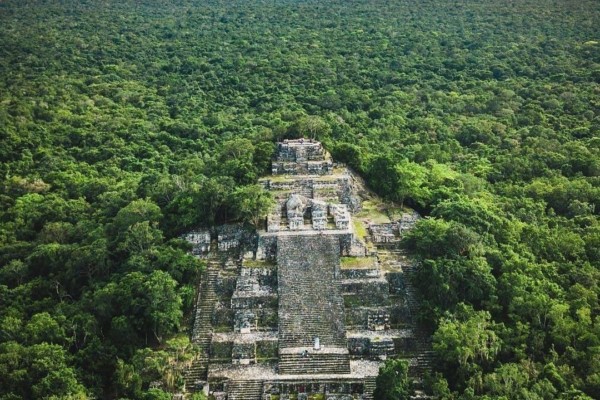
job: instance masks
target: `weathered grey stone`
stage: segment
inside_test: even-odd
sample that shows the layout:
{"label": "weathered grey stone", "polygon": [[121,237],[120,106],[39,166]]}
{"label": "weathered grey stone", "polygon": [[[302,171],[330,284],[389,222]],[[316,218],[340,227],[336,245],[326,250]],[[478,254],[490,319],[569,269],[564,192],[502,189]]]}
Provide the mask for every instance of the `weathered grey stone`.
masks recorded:
{"label": "weathered grey stone", "polygon": [[238,342],[234,342],[232,348],[232,363],[235,365],[247,365],[252,364],[256,362],[255,343]]}
{"label": "weathered grey stone", "polygon": [[373,224],[369,225],[369,229],[374,243],[390,243],[397,242],[400,240],[398,228],[398,224],[394,223],[389,223],[387,224]]}
{"label": "weathered grey stone", "polygon": [[250,333],[256,330],[257,323],[255,313],[248,309],[239,309],[235,312],[234,323],[234,331],[241,333]]}
{"label": "weathered grey stone", "polygon": [[193,245],[192,254],[197,255],[201,255],[208,252],[210,250],[211,236],[209,230],[201,230],[197,231],[193,231],[183,235],[183,238]]}
{"label": "weathered grey stone", "polygon": [[333,164],[329,156],[325,151],[320,143],[315,141],[303,139],[297,140],[287,140],[278,144],[277,154],[277,158],[272,164],[272,171],[273,175],[282,174],[315,174],[319,175],[331,173],[333,168]]}
{"label": "weathered grey stone", "polygon": [[[353,214],[361,208],[361,196],[371,196],[362,182],[342,165],[335,165],[320,143],[305,139],[284,141],[278,145],[278,153],[272,165],[273,174],[282,176],[262,180],[264,187],[273,193],[276,203],[267,218],[266,227],[255,232],[236,224],[217,227],[212,233],[193,232],[185,237],[194,244],[194,252],[210,260],[221,259],[221,269],[216,272],[214,260],[205,296],[199,296],[197,315],[203,315],[211,304],[212,318],[198,320],[209,325],[193,338],[210,355],[208,373],[204,377],[214,398],[223,400],[306,399],[315,395],[331,400],[371,399],[379,366],[385,357],[411,354],[411,369],[426,367],[427,357],[418,356],[428,344],[413,330],[415,306],[410,285],[404,274],[410,265],[398,249],[397,244],[405,231],[412,228],[419,217],[416,213],[406,213],[397,222],[369,225],[369,247],[354,232]],[[340,269],[340,256],[364,257],[373,256],[355,264],[354,258],[345,260],[353,269]],[[211,236],[217,239],[217,248],[208,254]]]}

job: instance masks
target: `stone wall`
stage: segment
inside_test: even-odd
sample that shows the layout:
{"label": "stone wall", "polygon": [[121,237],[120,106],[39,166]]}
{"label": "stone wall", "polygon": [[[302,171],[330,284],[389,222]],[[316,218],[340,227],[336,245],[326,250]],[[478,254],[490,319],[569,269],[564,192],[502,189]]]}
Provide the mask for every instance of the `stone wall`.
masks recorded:
{"label": "stone wall", "polygon": [[380,275],[380,270],[376,267],[377,268],[361,269],[341,269],[341,275],[342,279],[350,279],[373,278],[378,278]]}
{"label": "stone wall", "polygon": [[387,280],[383,279],[355,279],[342,281],[342,292],[344,296],[353,295],[358,297],[361,305],[364,306],[381,305],[386,304],[389,293],[389,286]]}
{"label": "stone wall", "polygon": [[348,338],[348,347],[351,355],[361,357],[359,358],[377,359],[383,357],[392,356],[398,354],[393,338],[385,337],[380,338],[358,337]]}
{"label": "stone wall", "polygon": [[236,276],[232,275],[219,274],[216,280],[214,288],[216,294],[218,299],[225,301],[229,301],[235,289],[237,280]]}
{"label": "stone wall", "polygon": [[398,225],[399,232],[401,235],[407,231],[408,231],[413,228],[415,224],[421,217],[416,211],[411,212],[413,213],[404,213],[401,218],[398,222],[397,221]]}
{"label": "stone wall", "polygon": [[346,326],[355,329],[368,329],[369,315],[385,312],[389,315],[389,323],[390,328],[404,327],[411,323],[410,310],[404,305],[395,305],[383,306],[375,306],[373,307],[357,305],[347,306],[345,311],[346,317]]}
{"label": "stone wall", "polygon": [[389,283],[389,291],[391,295],[395,295],[399,296],[404,297],[405,291],[406,286],[404,281],[405,277],[403,273],[389,273],[385,275]]}
{"label": "stone wall", "polygon": [[267,267],[242,267],[240,270],[240,277],[255,277],[257,282],[260,287],[268,288],[274,292],[276,292],[277,286],[277,271],[274,265]]}
{"label": "stone wall", "polygon": [[260,235],[257,239],[256,249],[255,254],[255,259],[260,260],[275,261],[277,254],[277,236],[270,236]]}
{"label": "stone wall", "polygon": [[306,379],[292,382],[288,381],[268,381],[263,384],[263,400],[271,400],[275,399],[282,400],[303,400],[316,399],[320,398],[330,400],[343,400],[362,399],[366,388],[364,379],[348,379],[344,380],[326,379]]}
{"label": "stone wall", "polygon": [[254,295],[250,295],[246,296],[239,293],[231,297],[231,305],[232,309],[247,309],[275,307],[277,306],[277,298],[276,294]]}
{"label": "stone wall", "polygon": [[256,354],[257,362],[269,362],[277,360],[278,356],[278,341],[272,341],[262,340],[256,342]]}
{"label": "stone wall", "polygon": [[350,183],[351,179],[348,175],[343,174],[329,177],[309,178],[311,177],[297,176],[284,180],[263,180],[264,189],[271,191],[275,197],[281,200],[286,199],[291,193],[296,193],[306,197],[325,201],[329,203],[339,203],[346,204],[354,213],[360,201],[354,194]]}
{"label": "stone wall", "polygon": [[370,224],[369,229],[373,242],[378,244],[383,243],[394,243],[399,241],[400,237],[397,223],[390,223],[386,224]]}
{"label": "stone wall", "polygon": [[330,174],[333,169],[333,163],[329,156],[325,151],[320,143],[315,141],[303,139],[297,140],[288,140],[278,144],[276,160],[272,161],[272,175],[282,174],[297,175],[319,175]]}
{"label": "stone wall", "polygon": [[327,155],[321,143],[310,139],[299,139],[295,140],[285,140],[277,144],[277,161],[317,161],[324,160]]}
{"label": "stone wall", "polygon": [[206,253],[210,250],[211,238],[210,232],[207,230],[197,230],[187,233],[181,237],[193,245],[191,253],[195,255],[202,255]]}
{"label": "stone wall", "polygon": [[363,257],[368,256],[368,250],[364,242],[357,238],[357,237],[352,226],[351,227],[351,232],[347,234],[340,235],[340,253],[342,256],[357,257]]}
{"label": "stone wall", "polygon": [[270,329],[277,324],[276,311],[278,307],[276,271],[274,268],[251,268],[241,267],[235,290],[231,298],[231,309],[235,311],[234,318],[234,332],[248,333],[260,330]]}
{"label": "stone wall", "polygon": [[256,362],[256,347],[254,342],[234,342],[232,348],[232,355],[231,357],[233,365],[238,364],[244,365],[253,364]]}
{"label": "stone wall", "polygon": [[232,363],[232,357],[233,341],[226,341],[222,342],[218,341],[212,341],[210,347],[210,359],[212,363]]}
{"label": "stone wall", "polygon": [[327,160],[322,161],[316,161],[294,162],[274,161],[272,164],[272,173],[275,175],[281,174],[292,175],[322,175],[331,174],[333,169],[333,165],[331,161]]}

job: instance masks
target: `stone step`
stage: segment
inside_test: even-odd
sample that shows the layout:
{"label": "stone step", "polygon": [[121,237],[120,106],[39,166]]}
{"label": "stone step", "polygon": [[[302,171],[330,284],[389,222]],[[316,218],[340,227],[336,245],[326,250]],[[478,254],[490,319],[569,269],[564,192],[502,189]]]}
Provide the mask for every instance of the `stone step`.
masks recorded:
{"label": "stone step", "polygon": [[363,396],[363,400],[373,400],[374,396],[373,395],[376,387],[376,383],[375,378],[368,378],[365,380],[364,387]]}
{"label": "stone step", "polygon": [[214,290],[220,267],[219,263],[215,262],[210,262],[201,277],[201,283],[196,305],[195,318],[192,331],[192,343],[198,347],[198,355],[192,364],[192,367],[186,372],[185,377],[186,390],[190,392],[195,392],[198,382],[205,381],[207,375],[209,359],[209,352],[212,335],[212,314],[216,300],[216,295]]}
{"label": "stone step", "polygon": [[202,370],[202,365],[209,361],[205,358],[199,358],[195,362],[190,369],[187,370],[184,378],[186,391],[191,392],[195,392],[199,389],[198,384],[199,384],[205,381],[205,373],[203,369]]}
{"label": "stone step", "polygon": [[236,381],[230,381],[227,386],[227,400],[259,400],[262,398],[263,390],[263,384],[261,380],[238,380]]}
{"label": "stone step", "polygon": [[279,367],[280,374],[345,374],[350,373],[349,354],[344,348],[345,351],[335,352],[325,352],[326,350],[317,351],[311,350],[304,356],[300,350],[293,353],[284,353],[280,354]]}
{"label": "stone step", "polygon": [[339,239],[329,236],[299,235],[278,238],[278,249],[279,321],[280,348],[286,347],[311,346],[315,337],[319,337],[322,343],[329,346],[345,347],[344,306],[335,272],[339,267]]}

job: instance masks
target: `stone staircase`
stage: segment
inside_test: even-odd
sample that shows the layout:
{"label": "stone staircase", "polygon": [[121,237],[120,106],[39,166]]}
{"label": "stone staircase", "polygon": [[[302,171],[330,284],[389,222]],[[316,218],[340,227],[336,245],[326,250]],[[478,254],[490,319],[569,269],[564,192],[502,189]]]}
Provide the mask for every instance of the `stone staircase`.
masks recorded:
{"label": "stone staircase", "polygon": [[192,334],[192,342],[199,345],[207,337],[210,338],[212,331],[212,327],[211,322],[212,318],[212,314],[216,300],[216,294],[214,289],[218,275],[219,264],[215,262],[210,262],[202,275],[200,289],[198,296],[198,301],[196,307],[194,323]]}
{"label": "stone staircase", "polygon": [[196,384],[206,380],[209,358],[209,352],[212,335],[212,314],[216,300],[216,294],[214,289],[219,270],[219,262],[209,262],[206,269],[202,274],[201,279],[201,283],[196,306],[194,322],[192,333],[192,343],[198,347],[199,353],[186,374],[185,379],[185,384],[187,392],[194,392],[198,389]]}
{"label": "stone staircase", "polygon": [[[413,332],[414,342],[411,352],[402,356],[409,361],[409,373],[414,380],[417,389],[420,387],[421,381],[425,372],[430,371],[435,362],[435,354],[432,348],[431,335],[421,327],[418,320],[419,304],[418,296],[412,282],[413,277],[415,273],[415,266],[407,258],[405,251],[396,247],[377,244],[379,265],[385,271],[403,274],[403,295],[407,310],[409,314],[410,325]],[[416,389],[413,399],[418,399],[427,398],[421,391]]]}
{"label": "stone staircase", "polygon": [[299,370],[306,374],[346,374],[350,373],[349,355],[348,351],[327,352],[326,349],[318,351],[312,351],[306,356],[301,355],[303,350],[300,349],[292,354],[291,352],[280,354],[279,369],[279,374],[296,374]]}
{"label": "stone staircase", "polygon": [[332,236],[306,235],[281,237],[278,241],[278,269],[279,295],[280,348],[295,347],[312,347],[315,336],[319,338],[322,345],[333,347],[346,348],[343,298],[340,291],[339,282],[335,277],[335,271],[339,266],[339,240]]}
{"label": "stone staircase", "polygon": [[[308,218],[302,231],[290,231],[283,205],[291,193],[331,203],[344,203],[353,213],[359,209],[361,198],[370,195],[360,179],[338,168],[334,172],[332,162],[317,142],[300,140],[280,143],[278,159],[272,163],[273,174],[282,176],[264,182],[279,204],[272,226],[279,229],[258,232],[258,248],[254,256],[260,260],[276,258],[278,268],[265,272],[259,262],[249,261],[245,268],[242,253],[252,249],[250,236],[224,227],[217,228],[220,239],[211,243],[208,255],[209,265],[203,273],[193,317],[192,342],[199,351],[184,379],[187,392],[195,392],[208,382],[215,398],[231,400],[254,400],[290,397],[278,394],[309,391],[298,398],[354,398],[373,400],[377,372],[384,359],[397,356],[409,361],[409,372],[416,389],[412,400],[429,398],[423,393],[422,376],[435,362],[429,335],[418,323],[419,298],[409,279],[414,272],[406,253],[399,246],[400,236],[391,224],[371,228],[366,249],[339,233],[314,230]],[[341,269],[340,258],[342,252],[378,256],[356,270]],[[401,221],[408,230],[414,221],[403,216]],[[335,220],[330,214],[327,223],[328,229],[333,229]],[[315,338],[319,338],[320,347],[315,350]],[[354,331],[346,332],[346,326],[354,327]]]}
{"label": "stone staircase", "polygon": [[[325,292],[320,296],[316,295],[314,286],[310,284],[299,284],[294,287],[298,292],[298,296],[293,296],[297,301],[295,310],[288,306],[294,299],[289,295],[281,302],[279,316],[280,348],[295,347],[312,347],[314,343],[314,338],[318,337],[321,343],[327,346],[345,347],[345,342],[340,336],[339,332],[344,330],[344,323],[343,298],[329,300]],[[321,298],[326,305],[324,309],[322,304],[301,303],[303,295],[307,298]],[[335,292],[337,288],[329,287]],[[281,307],[286,311],[282,312]]]}
{"label": "stone staircase", "polygon": [[431,335],[420,327],[417,319],[419,304],[415,289],[412,283],[412,278],[415,272],[415,266],[411,263],[403,265],[403,271],[406,276],[405,283],[405,299],[412,318],[414,335],[416,339],[415,346],[414,357],[411,359],[410,366],[411,375],[420,379],[426,371],[430,371],[435,360],[435,354],[432,348]]}
{"label": "stone staircase", "polygon": [[365,381],[364,385],[363,400],[373,400],[375,396],[373,396],[376,386],[376,378],[374,377],[372,378],[367,378]]}
{"label": "stone staircase", "polygon": [[384,271],[401,271],[403,266],[407,264],[405,252],[402,250],[392,246],[386,246],[382,244],[377,244],[377,252],[378,260],[380,265]]}
{"label": "stone staircase", "polygon": [[257,400],[261,398],[263,393],[263,384],[262,380],[235,380],[229,382],[227,388],[227,400]]}
{"label": "stone staircase", "polygon": [[309,199],[312,199],[314,196],[314,191],[312,187],[312,185],[303,185],[298,188],[297,193]]}
{"label": "stone staircase", "polygon": [[[432,370],[432,366],[435,361],[435,354],[433,350],[420,350],[416,355],[411,361],[410,370],[411,375],[420,378],[422,378],[425,373]],[[428,344],[429,348],[432,345]],[[427,347],[425,346],[418,346],[421,347]]]}
{"label": "stone staircase", "polygon": [[[296,354],[292,354],[280,364],[281,372],[298,374],[309,373],[317,369],[316,363],[323,362],[323,370],[349,371],[349,361],[345,333],[343,300],[337,275],[339,271],[339,239],[334,236],[316,235],[281,236],[278,240],[278,246],[279,320],[279,341],[280,355],[287,353],[285,349],[299,349]],[[316,337],[324,348],[346,353],[343,357],[328,351],[315,355],[315,361],[299,360],[301,349],[312,349]],[[332,358],[326,362],[326,358]]]}

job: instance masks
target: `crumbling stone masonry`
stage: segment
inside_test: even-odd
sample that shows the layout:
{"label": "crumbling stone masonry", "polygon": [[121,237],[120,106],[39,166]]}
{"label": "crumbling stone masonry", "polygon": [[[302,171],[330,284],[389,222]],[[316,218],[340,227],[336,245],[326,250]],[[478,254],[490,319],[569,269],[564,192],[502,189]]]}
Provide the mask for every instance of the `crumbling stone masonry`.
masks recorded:
{"label": "crumbling stone masonry", "polygon": [[193,246],[192,253],[210,260],[200,285],[192,339],[201,350],[186,379],[187,391],[204,390],[212,399],[233,400],[307,399],[312,396],[331,400],[372,399],[376,376],[382,361],[389,357],[403,357],[410,360],[413,374],[427,370],[431,357],[428,339],[418,333],[413,316],[416,305],[411,286],[404,273],[412,268],[397,246],[404,233],[412,227],[419,216],[413,212],[388,223],[361,225],[364,238],[358,235],[353,215],[361,209],[362,198],[357,179],[343,166],[335,164],[319,142],[301,139],[279,142],[277,155],[272,164],[272,176],[260,180],[277,201],[267,218],[265,229],[253,232],[239,225],[220,226],[213,230],[197,230],[184,236]]}

